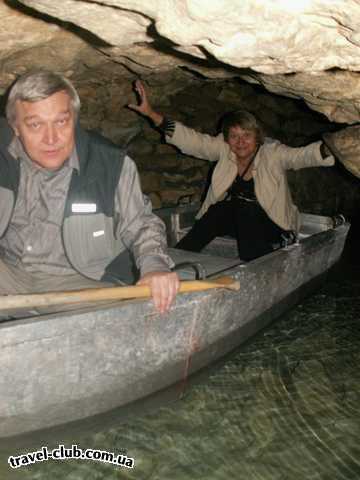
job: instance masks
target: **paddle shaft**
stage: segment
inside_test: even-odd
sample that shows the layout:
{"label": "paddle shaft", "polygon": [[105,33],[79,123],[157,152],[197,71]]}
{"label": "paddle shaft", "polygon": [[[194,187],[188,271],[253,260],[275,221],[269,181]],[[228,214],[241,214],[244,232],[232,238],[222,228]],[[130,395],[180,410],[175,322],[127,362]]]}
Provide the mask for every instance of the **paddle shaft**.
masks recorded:
{"label": "paddle shaft", "polygon": [[[126,286],[88,289],[67,291],[41,293],[31,294],[9,295],[0,296],[0,310],[43,307],[91,302],[106,301],[125,299],[151,297],[151,292],[150,287],[146,285],[135,285],[133,286]],[[199,291],[217,288],[225,288],[233,290],[239,290],[240,286],[238,281],[236,281],[230,277],[220,277],[213,280],[187,281],[180,282],[180,293]]]}

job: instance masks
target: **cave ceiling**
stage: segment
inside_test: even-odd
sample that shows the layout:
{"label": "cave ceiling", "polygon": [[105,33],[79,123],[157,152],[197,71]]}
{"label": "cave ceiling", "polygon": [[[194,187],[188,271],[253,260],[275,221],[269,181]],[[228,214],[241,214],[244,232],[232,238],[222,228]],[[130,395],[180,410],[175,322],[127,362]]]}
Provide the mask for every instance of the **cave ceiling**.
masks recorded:
{"label": "cave ceiling", "polygon": [[323,113],[330,121],[343,124],[343,134],[333,138],[334,148],[348,151],[351,143],[351,161],[344,163],[356,176],[360,176],[360,150],[358,146],[360,109],[360,0],[151,0],[41,0],[0,0],[0,39],[2,47],[0,53],[0,90],[2,94],[15,78],[29,67],[40,66],[60,71],[74,79],[88,75],[89,71],[108,81],[107,71],[116,72],[117,67],[145,78],[161,74],[165,79],[184,71],[215,79],[239,77],[249,82],[263,85],[270,92],[304,100],[311,109]]}

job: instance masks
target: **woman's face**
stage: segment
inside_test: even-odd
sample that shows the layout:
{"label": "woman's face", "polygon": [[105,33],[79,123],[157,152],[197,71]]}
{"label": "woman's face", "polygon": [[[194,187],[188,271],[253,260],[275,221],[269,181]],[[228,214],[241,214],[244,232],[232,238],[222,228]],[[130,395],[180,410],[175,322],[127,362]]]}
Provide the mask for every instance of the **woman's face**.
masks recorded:
{"label": "woman's face", "polygon": [[227,142],[229,145],[231,150],[236,156],[238,160],[245,160],[250,158],[255,152],[257,147],[257,143],[256,134],[254,131],[244,129],[239,126],[234,126],[229,129],[229,132]]}

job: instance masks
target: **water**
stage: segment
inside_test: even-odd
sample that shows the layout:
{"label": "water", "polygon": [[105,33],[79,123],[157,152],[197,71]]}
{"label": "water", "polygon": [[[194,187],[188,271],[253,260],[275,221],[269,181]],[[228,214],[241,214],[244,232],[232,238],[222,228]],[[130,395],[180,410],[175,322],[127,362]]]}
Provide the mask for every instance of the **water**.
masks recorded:
{"label": "water", "polygon": [[[74,431],[72,441],[82,448],[90,448],[116,452],[125,451],[128,456],[135,458],[135,468],[131,470],[99,462],[74,460],[45,462],[11,471],[3,454],[0,465],[0,480],[15,478],[27,480],[65,479],[70,480],[126,479],[149,480],[217,480],[228,479],[253,480],[360,480],[360,322],[360,262],[356,251],[358,239],[354,236],[348,243],[342,260],[322,288],[229,357],[225,363],[210,370],[206,378],[187,388],[181,399],[150,413],[139,413],[128,418],[126,422],[100,432],[84,435]],[[12,446],[11,455],[18,455],[25,452]],[[45,443],[38,439],[38,445]]]}

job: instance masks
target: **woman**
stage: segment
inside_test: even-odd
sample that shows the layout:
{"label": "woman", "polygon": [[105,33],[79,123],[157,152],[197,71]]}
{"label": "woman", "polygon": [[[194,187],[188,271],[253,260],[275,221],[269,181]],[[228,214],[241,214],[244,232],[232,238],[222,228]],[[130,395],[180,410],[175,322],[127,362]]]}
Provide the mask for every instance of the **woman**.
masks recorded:
{"label": "woman", "polygon": [[197,219],[191,231],[175,246],[184,250],[199,251],[218,235],[231,235],[237,239],[239,257],[243,260],[249,261],[272,251],[293,240],[300,229],[300,215],[292,200],[286,176],[286,170],[317,166],[332,166],[336,162],[326,146],[320,141],[301,148],[291,148],[275,140],[264,137],[262,128],[254,115],[243,110],[228,114],[223,118],[222,133],[215,137],[197,132],[179,123],[164,117],[161,113],[154,111],[148,100],[144,86],[140,81],[135,81],[135,88],[140,100],[139,105],[129,104],[130,108],[151,119],[155,126],[163,130],[167,142],[174,145],[184,153],[206,160],[217,162],[206,197],[197,215]]}

